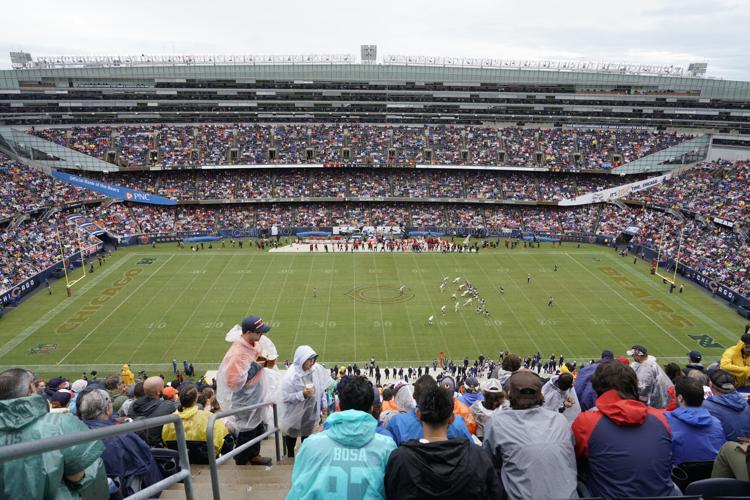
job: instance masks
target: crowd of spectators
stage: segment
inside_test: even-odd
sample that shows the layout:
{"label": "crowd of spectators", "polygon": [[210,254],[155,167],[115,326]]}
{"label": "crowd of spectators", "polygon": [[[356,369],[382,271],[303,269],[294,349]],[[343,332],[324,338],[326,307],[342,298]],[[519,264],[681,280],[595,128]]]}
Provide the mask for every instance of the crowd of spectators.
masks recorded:
{"label": "crowd of spectators", "polygon": [[[629,227],[639,228],[631,243],[659,250],[663,258],[671,258],[744,294],[750,293],[750,251],[740,235],[731,229],[703,221],[645,208],[623,208],[613,205],[591,205],[567,208],[456,203],[353,203],[338,202],[334,203],[296,203],[166,206],[118,203],[78,207],[75,212],[87,215],[118,236],[179,232],[258,229],[269,230],[274,225],[282,228],[293,227],[322,228],[336,226],[396,226],[426,229],[484,229],[490,231],[517,230],[525,234],[586,235],[600,234],[615,237]],[[31,217],[19,225],[7,225],[0,234],[0,270],[1,290],[5,290],[44,269],[59,259],[60,254],[56,231],[59,226],[66,248],[78,247],[77,232],[69,225],[63,226],[58,222],[70,212],[57,212],[50,221],[39,217]],[[85,244],[99,242],[85,233]],[[664,244],[659,245],[664,230]]]}
{"label": "crowd of spectators", "polygon": [[[132,166],[151,165],[169,167],[202,164],[254,164],[349,163],[383,165],[388,164],[405,165],[410,164],[544,166],[552,168],[573,170],[590,169],[608,169],[680,143],[690,137],[680,133],[642,130],[576,129],[544,129],[432,126],[384,126],[349,124],[271,125],[235,124],[219,125],[89,127],[38,129],[33,131],[37,136],[105,160],[109,151],[114,151],[119,162]],[[151,163],[151,150],[158,151],[158,158]],[[505,159],[499,162],[500,152],[505,152]],[[269,158],[269,150],[274,150],[275,157]],[[537,153],[542,154],[542,162],[537,161]],[[344,149],[349,149],[349,157],[344,156]],[[231,150],[236,150],[236,159],[232,157]]]}
{"label": "crowd of spectators", "polygon": [[[192,464],[204,464],[263,433],[271,422],[277,422],[283,434],[284,456],[294,460],[288,499],[310,496],[333,498],[508,498],[661,498],[681,495],[695,481],[710,477],[748,481],[746,436],[750,430],[746,372],[749,367],[750,333],[746,333],[716,361],[703,363],[701,352],[690,351],[682,364],[662,364],[639,343],[618,357],[606,349],[598,359],[578,364],[561,356],[536,354],[524,357],[508,352],[473,360],[434,362],[415,368],[381,368],[374,357],[362,365],[323,367],[314,348],[302,344],[295,349],[293,363],[280,370],[278,350],[269,336],[271,329],[259,316],[249,316],[227,334],[228,349],[213,381],[193,380],[194,368],[183,360],[184,374],[173,359],[170,383],[164,375],[135,377],[129,365],[101,380],[95,371],[72,383],[60,376],[46,381],[19,367],[0,373],[0,436],[13,435],[24,441],[123,424],[131,420],[174,414],[180,418],[191,446],[187,457]],[[4,494],[18,493],[27,485],[45,484],[54,491],[87,490],[103,468],[111,491],[129,495],[158,481],[163,476],[155,449],[177,447],[173,423],[135,433],[127,433],[41,458],[33,456],[3,465],[15,473],[2,487]],[[278,419],[261,407],[215,421],[213,443],[206,443],[210,414],[261,402],[278,404]],[[261,455],[258,443],[234,455],[236,465],[269,467],[274,461]],[[30,498],[45,498],[39,487],[24,492]]]}
{"label": "crowd of spectators", "polygon": [[61,260],[61,252],[65,253],[66,258],[79,251],[83,245],[84,251],[101,243],[98,239],[86,232],[79,231],[77,227],[65,221],[66,213],[58,212],[47,218],[30,218],[17,225],[7,225],[0,233],[0,294]]}
{"label": "crowd of spectators", "polygon": [[656,249],[664,260],[671,258],[732,288],[746,296],[750,292],[750,249],[741,234],[735,232],[729,228],[707,222],[700,218],[689,219],[682,216],[648,209],[637,209],[623,210],[614,206],[605,206],[601,208],[598,229],[599,233],[615,236],[629,227],[637,227],[638,230],[631,243]]}
{"label": "crowd of spectators", "polygon": [[60,182],[40,172],[21,165],[0,153],[0,220],[14,217],[18,214],[87,199],[99,199],[101,196],[65,183]]}
{"label": "crowd of spectators", "polygon": [[204,200],[208,199],[237,200],[283,198],[295,199],[306,198],[458,198],[478,200],[558,201],[640,180],[643,176],[618,177],[575,173],[540,173],[501,171],[464,171],[393,169],[362,169],[354,172],[347,169],[250,169],[246,170],[177,171],[101,174],[90,173],[85,175],[102,181],[179,200]]}
{"label": "crowd of spectators", "polygon": [[750,185],[750,162],[746,161],[729,162],[724,159],[700,164],[665,182],[646,191],[638,193],[638,199],[650,204],[681,208],[692,212],[738,222],[750,219],[750,199],[748,199],[748,185]]}

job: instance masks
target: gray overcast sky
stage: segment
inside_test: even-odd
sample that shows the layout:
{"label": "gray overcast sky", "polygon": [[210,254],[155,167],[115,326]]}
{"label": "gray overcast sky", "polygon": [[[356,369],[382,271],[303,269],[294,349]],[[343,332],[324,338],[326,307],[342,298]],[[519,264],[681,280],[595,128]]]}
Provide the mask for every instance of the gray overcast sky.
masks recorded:
{"label": "gray overcast sky", "polygon": [[613,3],[606,0],[493,0],[381,0],[377,2],[358,0],[282,0],[268,1],[126,0],[118,2],[75,0],[69,2],[38,0],[28,4],[16,1],[3,2],[0,36],[0,68],[10,68],[9,50],[24,50],[36,55],[241,54],[265,54],[358,53],[360,43],[376,43],[380,54],[489,57],[516,59],[570,59],[595,61],[686,65],[690,62],[709,62],[709,76],[750,81],[750,0],[632,0]]}

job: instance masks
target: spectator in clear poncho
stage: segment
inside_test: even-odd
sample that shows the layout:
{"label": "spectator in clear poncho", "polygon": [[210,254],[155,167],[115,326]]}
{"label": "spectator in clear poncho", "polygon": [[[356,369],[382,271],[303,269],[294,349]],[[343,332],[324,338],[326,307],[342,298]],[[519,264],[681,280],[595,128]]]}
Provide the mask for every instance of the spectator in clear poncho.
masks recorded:
{"label": "spectator in clear poncho", "polygon": [[[416,402],[413,396],[414,387],[407,383],[399,382],[391,389],[392,395],[392,403],[387,410],[381,411],[379,419],[381,422],[383,427],[387,427],[392,417],[400,413],[405,413],[416,408]],[[391,408],[395,406],[396,409]]]}
{"label": "spectator in clear poncho", "polygon": [[293,458],[298,436],[303,441],[312,434],[319,420],[321,411],[325,406],[325,391],[332,381],[328,370],[320,365],[316,364],[317,354],[310,346],[302,345],[296,349],[293,363],[284,375],[281,381],[281,399],[279,424],[284,436],[284,446],[288,457]]}
{"label": "spectator in clear poncho", "polygon": [[[271,329],[259,316],[248,316],[243,321],[241,327],[237,324],[224,338],[232,344],[223,359],[217,374],[217,398],[223,410],[230,410],[263,402],[264,386],[263,368],[258,360],[261,354],[260,338]],[[262,408],[238,413],[235,417],[235,426],[238,432],[236,442],[238,447],[263,434],[265,430]],[[235,464],[240,465],[271,465],[271,458],[260,456],[260,441],[235,456]]]}

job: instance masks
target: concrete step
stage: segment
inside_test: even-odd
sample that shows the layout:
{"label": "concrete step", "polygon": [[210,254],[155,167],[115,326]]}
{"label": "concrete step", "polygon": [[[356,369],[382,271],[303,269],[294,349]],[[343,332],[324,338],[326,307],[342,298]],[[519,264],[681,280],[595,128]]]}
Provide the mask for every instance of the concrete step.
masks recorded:
{"label": "concrete step", "polygon": [[[232,460],[218,467],[219,482],[221,486],[220,492],[222,500],[245,499],[265,499],[269,500],[284,499],[290,487],[293,464],[293,459],[283,458],[281,462],[276,462],[275,442],[272,438],[264,440],[261,444],[261,455],[273,458],[273,465],[268,467],[244,465],[239,467]],[[212,496],[210,469],[208,465],[191,465],[191,469],[195,498],[201,500],[210,500]],[[161,498],[167,500],[184,499],[184,486],[179,484],[163,492]]]}

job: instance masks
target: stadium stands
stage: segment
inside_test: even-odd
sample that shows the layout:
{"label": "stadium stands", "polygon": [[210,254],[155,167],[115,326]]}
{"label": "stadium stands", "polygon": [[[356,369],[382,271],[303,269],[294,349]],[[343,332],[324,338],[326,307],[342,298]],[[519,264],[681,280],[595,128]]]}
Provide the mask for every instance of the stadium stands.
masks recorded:
{"label": "stadium stands", "polygon": [[[574,129],[543,129],[433,126],[428,127],[382,126],[348,124],[270,125],[238,125],[97,127],[40,129],[32,131],[38,136],[103,160],[111,150],[116,158],[122,165],[175,167],[188,165],[337,163],[346,164],[398,165],[428,164],[445,165],[475,165],[544,166],[556,169],[578,170],[585,169],[608,169],[688,140],[690,136],[680,133],[642,130]],[[159,152],[155,161],[151,161],[151,150]]]}

